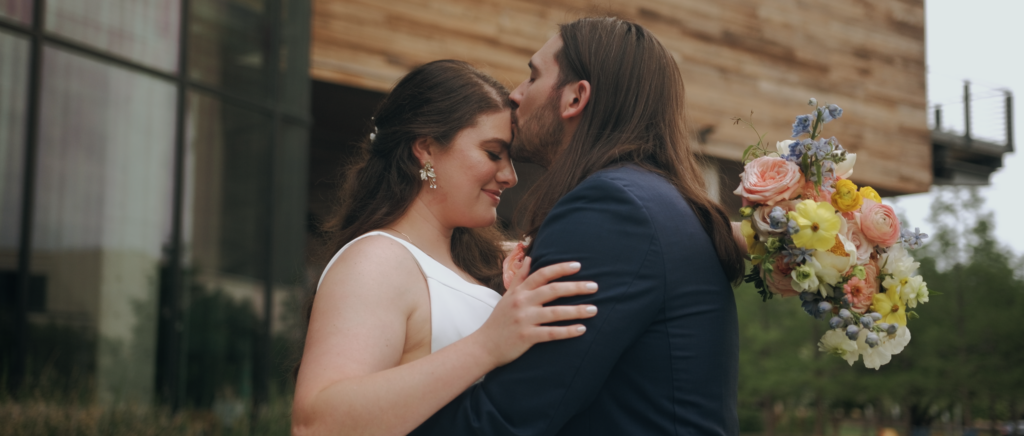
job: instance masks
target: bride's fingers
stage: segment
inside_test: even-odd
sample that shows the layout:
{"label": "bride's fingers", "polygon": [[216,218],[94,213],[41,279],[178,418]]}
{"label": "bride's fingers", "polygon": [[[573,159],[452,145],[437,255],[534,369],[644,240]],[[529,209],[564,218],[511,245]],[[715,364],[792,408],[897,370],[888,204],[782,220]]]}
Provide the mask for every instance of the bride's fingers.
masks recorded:
{"label": "bride's fingers", "polygon": [[581,336],[585,333],[586,329],[583,325],[579,324],[568,326],[540,327],[531,335],[536,343],[567,339]]}
{"label": "bride's fingers", "polygon": [[534,315],[537,318],[534,320],[535,324],[545,324],[562,321],[591,318],[598,313],[598,308],[593,305],[577,305],[575,306],[555,306],[543,308]]}
{"label": "bride's fingers", "polygon": [[532,261],[532,260],[529,256],[525,256],[523,261],[519,269],[515,273],[511,281],[510,280],[510,285],[507,289],[508,292],[516,288],[524,282],[528,278]]}
{"label": "bride's fingers", "polygon": [[523,283],[523,289],[535,289],[544,285],[556,279],[579,272],[581,265],[579,262],[563,262],[539,269],[529,276]]}
{"label": "bride's fingers", "polygon": [[546,284],[540,287],[527,294],[527,300],[534,304],[542,305],[557,299],[570,296],[591,294],[598,291],[598,285],[594,282],[558,282]]}

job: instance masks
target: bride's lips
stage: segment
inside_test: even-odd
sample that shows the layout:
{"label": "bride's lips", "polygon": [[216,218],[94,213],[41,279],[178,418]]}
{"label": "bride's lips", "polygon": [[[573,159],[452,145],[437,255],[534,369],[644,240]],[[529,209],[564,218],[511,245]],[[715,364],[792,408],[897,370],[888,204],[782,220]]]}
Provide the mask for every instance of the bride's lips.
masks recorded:
{"label": "bride's lips", "polygon": [[501,201],[500,200],[501,191],[497,190],[485,189],[481,190],[490,197],[497,203]]}

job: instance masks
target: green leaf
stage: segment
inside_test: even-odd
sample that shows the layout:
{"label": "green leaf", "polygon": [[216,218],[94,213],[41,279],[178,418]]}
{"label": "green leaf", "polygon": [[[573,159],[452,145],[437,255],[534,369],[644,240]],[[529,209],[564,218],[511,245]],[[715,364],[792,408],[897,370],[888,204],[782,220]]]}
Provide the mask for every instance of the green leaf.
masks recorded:
{"label": "green leaf", "polygon": [[742,163],[747,163],[747,158],[750,153],[755,146],[755,145],[752,144],[747,147],[743,153],[741,160]]}

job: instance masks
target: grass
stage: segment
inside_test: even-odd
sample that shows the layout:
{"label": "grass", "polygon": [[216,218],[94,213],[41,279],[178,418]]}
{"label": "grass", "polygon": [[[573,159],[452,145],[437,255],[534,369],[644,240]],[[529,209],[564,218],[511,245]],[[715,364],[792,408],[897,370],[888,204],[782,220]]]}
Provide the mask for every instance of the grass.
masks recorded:
{"label": "grass", "polygon": [[167,409],[126,404],[106,407],[73,403],[62,403],[35,398],[18,401],[0,400],[0,436],[113,436],[122,435],[145,436],[239,436],[288,435],[290,431],[290,400],[271,402],[256,418],[255,423],[251,423],[251,414],[246,413],[234,422],[226,423],[214,413],[204,410],[188,410],[173,414]]}

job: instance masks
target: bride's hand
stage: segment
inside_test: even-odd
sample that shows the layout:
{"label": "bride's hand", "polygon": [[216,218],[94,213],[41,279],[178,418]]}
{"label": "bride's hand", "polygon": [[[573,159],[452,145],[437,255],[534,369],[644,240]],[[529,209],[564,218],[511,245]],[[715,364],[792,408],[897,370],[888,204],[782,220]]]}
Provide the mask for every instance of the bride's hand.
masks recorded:
{"label": "bride's hand", "polygon": [[553,322],[593,317],[598,311],[595,305],[557,306],[543,307],[543,305],[556,299],[568,296],[590,294],[597,291],[597,284],[593,282],[564,282],[548,283],[555,279],[577,273],[581,267],[578,262],[566,262],[548,266],[529,275],[531,258],[526,257],[521,268],[516,272],[506,292],[488,319],[474,335],[480,339],[481,346],[497,367],[508,363],[517,358],[536,343],[572,338],[584,334],[585,328],[581,323],[567,326],[543,326]]}

